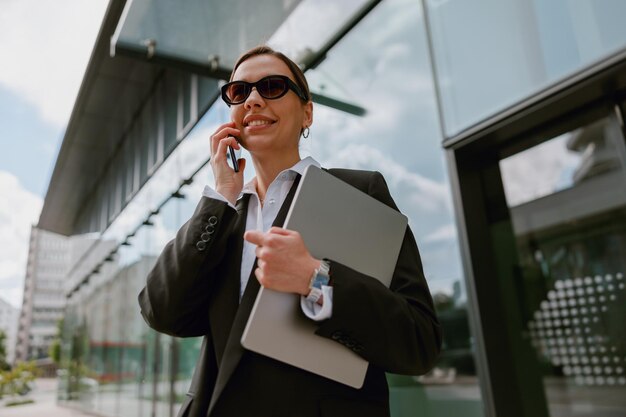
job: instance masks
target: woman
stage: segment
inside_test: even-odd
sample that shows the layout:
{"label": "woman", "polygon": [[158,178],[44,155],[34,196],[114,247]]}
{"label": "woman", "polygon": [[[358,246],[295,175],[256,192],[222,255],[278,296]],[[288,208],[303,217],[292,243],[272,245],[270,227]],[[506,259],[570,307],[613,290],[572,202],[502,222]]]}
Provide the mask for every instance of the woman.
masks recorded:
{"label": "woman", "polygon": [[[230,81],[222,89],[222,98],[230,105],[232,121],[219,127],[211,137],[211,164],[215,179],[215,189],[205,188],[204,195],[191,218],[164,249],[139,296],[142,314],[149,325],[158,331],[180,337],[205,336],[190,390],[178,416],[389,416],[388,391],[385,372],[417,375],[426,372],[432,367],[440,348],[441,335],[414,238],[408,227],[406,232],[390,288],[337,262],[316,259],[310,254],[298,233],[281,228],[300,176],[308,165],[319,165],[313,158],[300,159],[298,144],[301,136],[307,136],[313,120],[313,108],[307,82],[299,67],[285,56],[267,47],[257,47],[242,55],[235,66]],[[303,313],[320,323],[316,334],[344,344],[370,362],[363,388],[355,389],[246,350],[240,344],[241,335],[260,284],[268,288],[301,295]],[[397,210],[383,178],[376,172],[334,169],[329,172]],[[237,149],[243,147],[249,151],[257,176],[244,186],[243,175],[247,161],[240,158],[238,173],[228,165],[228,146]]]}

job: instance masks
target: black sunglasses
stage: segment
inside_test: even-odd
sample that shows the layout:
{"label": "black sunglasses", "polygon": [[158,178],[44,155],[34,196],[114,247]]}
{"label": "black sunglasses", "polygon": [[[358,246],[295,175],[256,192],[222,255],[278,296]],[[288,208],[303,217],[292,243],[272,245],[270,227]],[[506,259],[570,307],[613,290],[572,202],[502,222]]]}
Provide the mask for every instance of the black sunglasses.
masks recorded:
{"label": "black sunglasses", "polygon": [[255,87],[258,93],[265,99],[277,99],[285,95],[290,89],[296,93],[301,100],[305,101],[309,101],[302,91],[289,77],[282,75],[271,75],[258,80],[257,82],[251,83],[244,81],[234,81],[227,83],[221,87],[221,96],[225,103],[229,105],[237,105],[243,103],[250,95],[253,87]]}

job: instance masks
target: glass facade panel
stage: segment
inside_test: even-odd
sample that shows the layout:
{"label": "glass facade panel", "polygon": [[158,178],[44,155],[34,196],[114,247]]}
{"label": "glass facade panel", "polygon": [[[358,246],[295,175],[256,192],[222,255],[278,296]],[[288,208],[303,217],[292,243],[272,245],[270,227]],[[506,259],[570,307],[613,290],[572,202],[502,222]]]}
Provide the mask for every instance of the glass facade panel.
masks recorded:
{"label": "glass facade panel", "polygon": [[119,334],[120,340],[117,346],[120,364],[119,369],[118,414],[123,415],[142,416],[140,388],[142,382],[142,357],[144,349],[141,336],[145,331],[146,326],[135,308],[136,296],[140,289],[140,285],[144,282],[144,277],[140,276],[134,265],[126,268],[121,268],[119,273],[115,280],[118,290],[115,296],[119,301],[120,310],[119,315]]}
{"label": "glass facade panel", "polygon": [[425,0],[432,33],[432,42],[442,105],[446,136],[453,136],[460,131],[540,90],[548,85],[626,47],[626,27],[619,17],[626,13],[626,3],[618,0],[583,0],[575,1],[509,0],[497,1],[485,0],[471,1]]}
{"label": "glass facade panel", "polygon": [[[207,179],[211,180],[209,166],[205,164],[209,154],[206,129],[212,129],[219,120],[214,111],[207,113],[198,126],[149,179],[104,233],[93,242],[93,236],[86,236],[81,246],[90,247],[76,257],[74,272],[69,280],[75,285],[87,276],[87,281],[69,298],[64,329],[59,399],[105,416],[174,416],[188,389],[202,338],[178,339],[157,333],[148,327],[139,313],[137,296],[160,251],[193,212]],[[192,198],[170,198],[158,212],[154,210],[186,179],[195,174],[194,181],[182,190]],[[151,214],[148,223],[135,230]],[[101,265],[92,272],[95,264]],[[119,245],[126,240],[128,245]]]}
{"label": "glass facade panel", "polygon": [[106,182],[102,182],[98,188],[96,194],[98,199],[98,203],[96,207],[99,213],[98,219],[99,223],[99,230],[104,230],[108,222],[108,200],[109,202],[108,187]]}
{"label": "glass facade panel", "polygon": [[124,164],[125,166],[124,175],[125,179],[124,194],[124,201],[125,203],[131,200],[134,190],[134,184],[135,156],[135,147],[133,142],[128,138],[132,136],[129,134],[126,139],[124,145],[123,151],[125,160]]}
{"label": "glass facade panel", "polygon": [[219,93],[218,81],[214,79],[198,76],[197,79],[198,86],[197,90],[198,94],[197,102],[198,102],[197,106],[198,114],[202,115],[205,113],[209,106],[213,104]]}
{"label": "glass facade panel", "polygon": [[143,0],[135,0],[126,4],[126,9],[113,38],[112,43],[117,50],[122,49],[148,54],[148,46],[152,39],[154,47],[153,53],[161,57],[193,62],[208,66],[210,56],[219,56],[219,65],[227,68],[232,67],[239,51],[247,49],[268,38],[298,4],[300,0],[268,0],[253,2],[242,0],[233,0],[228,2],[216,1],[193,0],[179,4],[164,0],[153,1]]}
{"label": "glass facade panel", "polygon": [[162,101],[164,110],[163,112],[164,138],[164,154],[167,155],[171,152],[178,143],[177,131],[178,105],[178,93],[176,79],[173,73],[167,72],[162,80],[160,84]]}
{"label": "glass facade panel", "polygon": [[141,118],[142,132],[143,136],[148,139],[146,141],[147,148],[145,149],[147,152],[147,174],[150,175],[154,172],[155,165],[159,162],[158,157],[158,147],[159,143],[158,136],[158,129],[159,115],[157,111],[156,95],[153,95],[145,104],[142,110]]}
{"label": "glass facade panel", "polygon": [[426,409],[429,416],[483,416],[483,405],[475,369],[473,339],[468,326],[466,298],[448,180],[446,175],[437,116],[437,108],[420,3],[410,0],[391,0],[380,4],[331,51],[321,65],[307,74],[314,91],[321,91],[333,97],[340,97],[366,109],[365,116],[358,117],[320,106],[315,106],[310,138],[301,140],[302,151],[313,155],[323,166],[375,170],[383,172],[398,207],[408,216],[420,250],[426,275],[444,330],[444,350],[435,370],[426,376],[389,375],[392,416],[409,416],[423,414]]}
{"label": "glass facade panel", "polygon": [[186,397],[186,394],[191,384],[191,381],[200,350],[202,341],[202,338],[184,338],[174,340],[177,344],[176,348],[177,370],[174,381],[174,387],[176,411]]}
{"label": "glass facade panel", "polygon": [[[268,44],[293,58],[299,63],[307,63],[307,55],[319,51],[329,39],[332,34],[336,33],[349,18],[359,12],[362,7],[367,7],[371,0],[344,0],[339,2],[331,0],[303,0],[279,27],[269,40]],[[303,25],[302,22],[315,22],[315,24]]]}
{"label": "glass facade panel", "polygon": [[537,362],[543,374],[543,382],[550,416],[617,416],[626,414],[626,339],[623,322],[626,312],[626,195],[625,182],[624,139],[615,118],[604,118],[549,140],[539,145],[500,161],[503,185],[513,224],[521,271],[521,282],[516,283],[525,327],[522,331],[534,347]]}
{"label": "glass facade panel", "polygon": [[171,364],[173,342],[172,337],[162,334],[158,334],[157,337],[155,355],[155,392],[154,401],[156,410],[155,417],[169,417],[172,406],[170,402],[171,390]]}
{"label": "glass facade panel", "polygon": [[[192,88],[192,79],[195,77],[188,75],[181,75],[179,79],[180,84],[179,85],[180,102],[181,106],[180,109],[182,120],[181,126],[183,131],[188,130],[190,125],[194,123],[197,119],[197,113],[193,114],[192,104],[195,92]],[[182,132],[179,135],[184,136]]]}

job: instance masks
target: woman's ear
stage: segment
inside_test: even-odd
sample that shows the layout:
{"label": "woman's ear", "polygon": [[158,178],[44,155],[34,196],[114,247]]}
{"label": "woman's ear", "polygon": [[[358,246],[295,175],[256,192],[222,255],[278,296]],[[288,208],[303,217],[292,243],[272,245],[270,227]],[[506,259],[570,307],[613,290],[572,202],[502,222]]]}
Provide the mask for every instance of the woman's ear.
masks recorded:
{"label": "woman's ear", "polygon": [[311,126],[313,122],[313,105],[312,101],[308,101],[304,106],[304,114],[302,128],[303,129]]}

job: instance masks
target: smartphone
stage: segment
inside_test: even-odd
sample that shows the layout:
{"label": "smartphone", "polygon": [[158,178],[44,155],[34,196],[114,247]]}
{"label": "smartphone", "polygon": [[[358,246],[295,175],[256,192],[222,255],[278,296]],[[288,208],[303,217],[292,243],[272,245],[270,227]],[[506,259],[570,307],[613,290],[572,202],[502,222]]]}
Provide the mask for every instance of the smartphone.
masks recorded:
{"label": "smartphone", "polygon": [[[232,163],[233,168],[235,172],[239,172],[239,166],[238,159],[236,155],[235,150],[230,146],[228,146],[229,155]],[[235,138],[239,143],[239,139],[235,137]]]}

